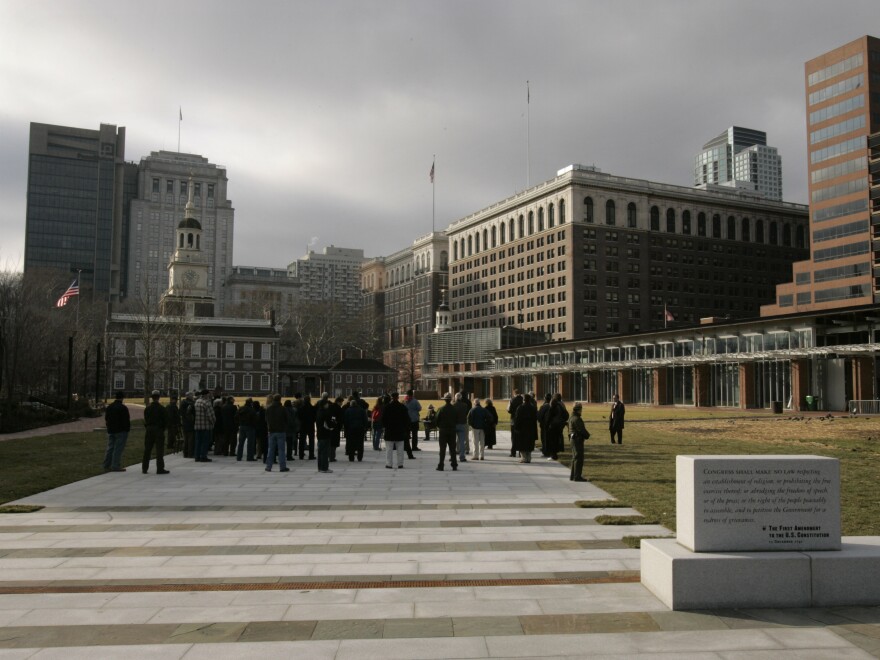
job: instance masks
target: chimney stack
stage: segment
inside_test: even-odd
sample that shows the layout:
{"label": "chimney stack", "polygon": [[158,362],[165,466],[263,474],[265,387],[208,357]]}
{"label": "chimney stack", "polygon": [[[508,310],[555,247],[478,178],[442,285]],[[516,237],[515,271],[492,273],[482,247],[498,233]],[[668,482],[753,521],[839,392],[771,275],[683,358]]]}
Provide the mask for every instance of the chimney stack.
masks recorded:
{"label": "chimney stack", "polygon": [[340,352],[340,360],[345,360],[346,358],[346,353],[345,349],[341,349]]}

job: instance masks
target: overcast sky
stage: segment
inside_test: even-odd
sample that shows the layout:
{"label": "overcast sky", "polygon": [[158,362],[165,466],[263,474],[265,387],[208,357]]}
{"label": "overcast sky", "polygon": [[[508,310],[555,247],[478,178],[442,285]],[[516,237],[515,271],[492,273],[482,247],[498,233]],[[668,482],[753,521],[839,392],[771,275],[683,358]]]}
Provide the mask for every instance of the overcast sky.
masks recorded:
{"label": "overcast sky", "polygon": [[[785,200],[807,202],[803,62],[865,34],[880,35],[880,4],[875,0],[597,1],[454,0],[408,1],[377,0],[130,2],[0,0],[0,267],[20,268],[23,262],[29,122],[96,128],[103,122],[127,127],[126,159],[135,162],[153,150],[177,148],[179,107],[183,113],[181,149],[226,166],[235,214],[234,264],[282,267],[303,254],[314,236],[316,251],[330,245],[363,248],[367,256],[391,254],[432,229],[432,191],[428,172],[436,153],[435,220],[437,229],[525,188],[545,180],[570,163],[595,165],[607,173],[691,186],[693,158],[703,144],[733,124],[763,130],[782,156]],[[526,105],[526,80],[530,81],[530,105]]]}

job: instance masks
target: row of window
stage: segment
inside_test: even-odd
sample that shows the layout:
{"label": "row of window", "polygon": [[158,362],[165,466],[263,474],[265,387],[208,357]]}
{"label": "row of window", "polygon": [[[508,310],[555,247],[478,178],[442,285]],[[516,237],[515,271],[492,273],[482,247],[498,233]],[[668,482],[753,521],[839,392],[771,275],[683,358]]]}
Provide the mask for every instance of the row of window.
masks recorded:
{"label": "row of window", "polygon": [[[485,227],[481,230],[475,230],[465,237],[458,239],[453,239],[453,260],[465,258],[481,251],[491,249],[505,244],[508,240],[512,241],[523,238],[556,226],[555,207],[552,202],[547,205],[547,219],[545,224],[545,214],[543,206],[538,208],[537,217],[534,211],[529,211],[527,215],[519,214],[516,224],[513,217],[506,221],[501,221],[489,227]],[[565,200],[559,200],[559,225],[563,225],[566,221]]]}
{"label": "row of window", "polygon": [[[361,384],[365,382],[371,385],[374,381],[374,375],[370,374],[365,376],[362,374],[358,374],[355,376],[352,374],[340,374],[336,373],[334,377],[335,383],[339,384],[343,382],[350,384],[353,383]],[[386,383],[391,384],[395,377],[391,375],[375,375],[375,382],[378,384]]]}
{"label": "row of window", "polygon": [[[238,351],[243,359],[254,359],[254,343],[250,342],[239,344],[232,341],[226,341],[224,348],[224,359],[235,359]],[[205,358],[219,358],[218,349],[221,342],[215,341],[203,341],[195,340],[190,342],[189,358],[202,358],[202,344],[205,343]],[[129,341],[118,337],[114,342],[114,356],[125,357],[128,353]],[[271,360],[272,354],[272,344],[264,343],[260,345],[260,360]],[[145,345],[143,340],[137,339],[133,342],[135,358],[145,355]],[[156,340],[153,345],[153,355],[165,355],[166,344],[161,340]],[[178,354],[183,355],[187,352],[182,345]],[[242,346],[241,351],[236,350],[238,345]],[[167,350],[172,350],[170,343]]]}
{"label": "row of window", "polygon": [[[229,392],[241,391],[246,393],[254,391],[252,374],[242,374],[226,373],[223,377],[224,391]],[[204,383],[205,388],[213,390],[218,386],[218,374],[214,373],[203,374],[188,374],[188,383]],[[114,372],[113,379],[113,389],[118,390],[125,390],[127,385],[125,372]],[[272,378],[270,374],[259,374],[259,391],[268,392],[271,386]],[[158,373],[153,375],[153,382],[150,387],[154,389],[164,389],[166,383],[165,374]],[[135,373],[132,385],[135,390],[143,390],[145,385],[144,373]],[[178,389],[183,389],[180,384],[176,384]],[[239,383],[241,387],[237,387]]]}
{"label": "row of window", "polygon": [[[185,199],[188,198],[188,182],[183,180],[175,182],[173,179],[166,179],[165,193],[173,196],[176,182],[181,197]],[[194,182],[193,187],[194,198],[200,199],[202,192],[202,186],[201,182]],[[152,192],[156,194],[160,193],[160,178],[152,178]],[[215,188],[215,184],[207,184],[207,199],[214,199]]]}

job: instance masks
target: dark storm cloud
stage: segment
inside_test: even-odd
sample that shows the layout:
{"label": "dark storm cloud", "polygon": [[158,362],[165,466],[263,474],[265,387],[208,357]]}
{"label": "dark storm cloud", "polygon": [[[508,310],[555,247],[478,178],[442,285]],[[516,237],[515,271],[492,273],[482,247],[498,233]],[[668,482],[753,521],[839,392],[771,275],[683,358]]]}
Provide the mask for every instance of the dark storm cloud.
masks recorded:
{"label": "dark storm cloud", "polygon": [[[311,236],[319,236],[318,249],[330,244],[362,248],[371,256],[392,253],[431,229],[433,192],[427,175],[436,153],[435,217],[437,229],[526,187],[547,179],[570,163],[593,164],[611,173],[684,185],[691,184],[693,156],[705,142],[733,124],[763,129],[782,155],[786,200],[806,200],[803,61],[867,33],[880,33],[875,0],[834,3],[797,0],[718,2],[583,2],[464,1],[402,2],[355,0],[248,3],[162,2],[143,4],[92,2],[6,2],[8,18],[0,26],[0,116],[4,238],[2,257],[22,251],[27,130],[31,120],[96,128],[101,121],[127,126],[126,158],[134,161],[156,149],[177,149],[178,107],[184,108],[180,147],[228,167],[229,194],[236,209],[235,263],[283,266],[303,254]],[[526,80],[530,81],[531,103],[526,106]]]}

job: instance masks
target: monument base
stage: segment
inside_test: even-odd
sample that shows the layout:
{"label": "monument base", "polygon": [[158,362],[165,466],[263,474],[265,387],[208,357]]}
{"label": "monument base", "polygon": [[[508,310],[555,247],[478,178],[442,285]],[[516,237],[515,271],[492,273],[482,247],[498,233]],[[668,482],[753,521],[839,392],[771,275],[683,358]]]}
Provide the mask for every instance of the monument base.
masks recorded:
{"label": "monument base", "polygon": [[672,539],[643,540],[641,544],[641,582],[672,610],[693,609],[818,607],[872,605],[880,605],[880,537],[845,537],[840,551],[694,553]]}

